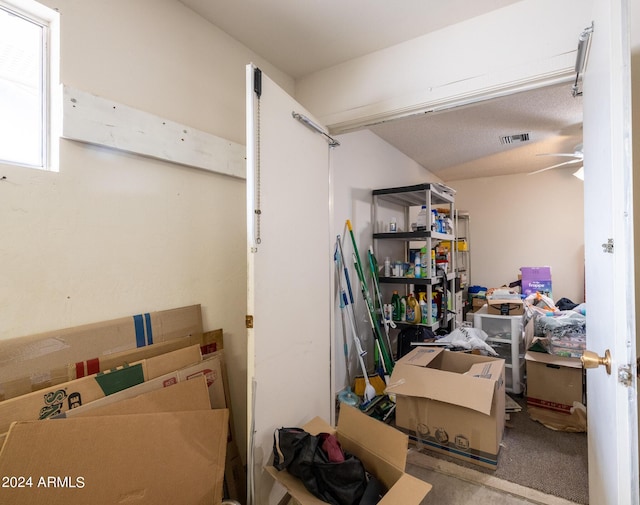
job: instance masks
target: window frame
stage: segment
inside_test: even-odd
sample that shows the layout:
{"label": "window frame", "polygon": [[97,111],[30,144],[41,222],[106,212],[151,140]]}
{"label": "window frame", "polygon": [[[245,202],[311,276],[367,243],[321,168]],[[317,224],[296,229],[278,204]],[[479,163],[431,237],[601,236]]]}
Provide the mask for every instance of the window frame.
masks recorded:
{"label": "window frame", "polygon": [[19,166],[55,172],[59,172],[59,141],[61,133],[62,117],[61,85],[59,84],[60,66],[60,17],[58,12],[33,0],[0,0],[0,7],[20,17],[42,26],[42,99],[41,136],[42,140],[41,165],[35,165],[27,164],[5,160],[0,160],[0,164],[10,166]]}

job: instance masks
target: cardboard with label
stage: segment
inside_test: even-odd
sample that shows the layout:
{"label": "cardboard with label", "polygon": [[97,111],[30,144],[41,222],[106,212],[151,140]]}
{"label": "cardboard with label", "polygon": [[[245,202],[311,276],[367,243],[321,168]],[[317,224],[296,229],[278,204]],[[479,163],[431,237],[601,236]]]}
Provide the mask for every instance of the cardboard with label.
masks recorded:
{"label": "cardboard with label", "polygon": [[586,431],[586,412],[585,379],[582,364],[579,358],[569,358],[541,352],[528,351],[525,355],[525,359],[527,374],[527,407],[530,417],[555,430],[577,432]]}
{"label": "cardboard with label", "polygon": [[101,369],[99,360],[122,353],[174,340],[170,347],[128,357],[129,361],[145,359],[177,348],[181,344],[174,339],[193,338],[190,344],[199,343],[203,334],[201,305],[193,305],[174,309],[147,313],[27,336],[3,340],[0,344],[0,400],[8,399],[50,386],[63,383],[82,376],[94,374],[117,365],[105,362]]}
{"label": "cardboard with label", "polygon": [[495,470],[504,429],[505,413],[505,359],[448,351],[438,348],[420,348],[414,350],[399,360],[394,368],[387,391],[396,395],[396,425],[409,431],[412,439],[424,445],[428,449]]}
{"label": "cardboard with label", "polygon": [[0,433],[6,433],[11,422],[47,419],[60,413],[118,392],[151,379],[156,378],[191,364],[201,362],[200,345],[194,345],[119,368],[79,379],[14,398],[0,402]]}

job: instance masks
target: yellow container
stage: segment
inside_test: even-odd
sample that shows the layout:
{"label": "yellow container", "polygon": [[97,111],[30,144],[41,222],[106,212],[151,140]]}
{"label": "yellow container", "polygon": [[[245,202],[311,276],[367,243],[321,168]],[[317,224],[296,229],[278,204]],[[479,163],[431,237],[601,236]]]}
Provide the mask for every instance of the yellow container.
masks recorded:
{"label": "yellow container", "polygon": [[461,239],[457,241],[457,250],[460,251],[468,251],[468,244],[466,240],[467,239]]}

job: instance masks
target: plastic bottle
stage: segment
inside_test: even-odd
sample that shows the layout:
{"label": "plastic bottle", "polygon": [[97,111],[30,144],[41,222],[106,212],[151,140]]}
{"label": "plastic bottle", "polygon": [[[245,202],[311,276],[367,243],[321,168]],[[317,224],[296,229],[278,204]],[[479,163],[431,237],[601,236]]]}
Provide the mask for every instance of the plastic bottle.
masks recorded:
{"label": "plastic bottle", "polygon": [[384,276],[386,277],[390,277],[391,275],[391,266],[390,259],[389,257],[385,257],[384,264]]}
{"label": "plastic bottle", "polygon": [[414,277],[417,278],[421,278],[422,274],[421,269],[421,256],[419,251],[418,250],[415,254],[414,261]]}
{"label": "plastic bottle", "polygon": [[431,215],[431,231],[438,231],[437,226],[437,221],[438,215],[437,210],[433,209],[432,208]]}
{"label": "plastic bottle", "polygon": [[417,230],[426,230],[427,228],[427,212],[426,205],[422,205],[420,210],[417,216],[416,224]]}
{"label": "plastic bottle", "polygon": [[432,249],[431,252],[431,276],[434,277],[436,276],[436,254],[435,249]]}
{"label": "plastic bottle", "polygon": [[431,313],[432,321],[434,322],[437,320],[438,316],[438,309],[437,298],[436,293],[433,293],[432,298],[431,309]]}
{"label": "plastic bottle", "polygon": [[403,296],[402,296],[400,300],[400,321],[406,321],[407,297]]}
{"label": "plastic bottle", "polygon": [[421,314],[421,323],[426,324],[430,323],[429,322],[429,307],[425,299],[426,293],[420,291],[419,296],[419,302]]}
{"label": "plastic bottle", "polygon": [[425,278],[429,277],[429,272],[428,268],[429,256],[428,256],[426,247],[422,247],[420,252],[421,260],[421,274],[423,278]]}
{"label": "plastic bottle", "polygon": [[397,221],[395,217],[393,217],[390,222],[389,229],[390,232],[397,232]]}
{"label": "plastic bottle", "polygon": [[407,299],[406,306],[406,322],[415,324],[421,321],[420,307],[418,302],[412,293],[410,293]]}
{"label": "plastic bottle", "polygon": [[400,297],[397,290],[394,290],[392,295],[391,302],[392,307],[393,305],[392,316],[392,320],[395,321],[400,321],[400,317],[401,307]]}

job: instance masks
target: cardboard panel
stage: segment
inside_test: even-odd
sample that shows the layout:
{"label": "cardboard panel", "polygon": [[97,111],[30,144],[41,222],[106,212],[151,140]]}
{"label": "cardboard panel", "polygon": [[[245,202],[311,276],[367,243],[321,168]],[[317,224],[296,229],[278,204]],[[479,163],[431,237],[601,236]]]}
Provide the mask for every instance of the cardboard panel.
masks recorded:
{"label": "cardboard panel", "polygon": [[182,505],[208,505],[219,502],[222,494],[228,419],[228,411],[224,409],[186,412],[165,412],[150,414],[135,414],[15,423],[11,428],[0,455],[0,476],[24,476],[31,480],[21,486],[0,487],[0,502],[4,505],[72,505],[77,504],[112,505],[116,503],[135,503],[139,505],[166,503],[178,503]]}
{"label": "cardboard panel", "polygon": [[45,419],[79,406],[102,398],[172,371],[200,361],[201,358],[199,344],[188,348],[182,349],[141,361],[122,368],[79,379],[4,401],[0,403],[0,433],[6,433],[12,421],[24,421]]}
{"label": "cardboard panel", "polygon": [[201,308],[199,304],[185,307],[136,315],[28,336],[3,340],[0,343],[0,399],[6,399],[21,395],[41,388],[66,382],[77,376],[69,376],[68,366],[78,367],[78,377],[102,371],[95,367],[99,358],[179,338],[194,337],[198,343],[203,335]]}
{"label": "cardboard panel", "polygon": [[180,382],[171,386],[144,393],[134,397],[96,407],[88,410],[74,409],[68,412],[75,415],[64,417],[81,417],[147,413],[171,411],[183,411],[204,410],[211,409],[206,378],[202,376],[188,381]]}

